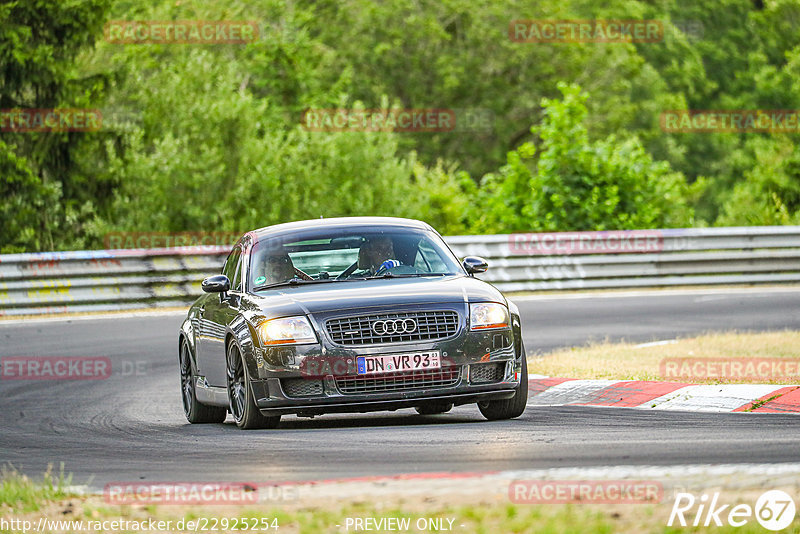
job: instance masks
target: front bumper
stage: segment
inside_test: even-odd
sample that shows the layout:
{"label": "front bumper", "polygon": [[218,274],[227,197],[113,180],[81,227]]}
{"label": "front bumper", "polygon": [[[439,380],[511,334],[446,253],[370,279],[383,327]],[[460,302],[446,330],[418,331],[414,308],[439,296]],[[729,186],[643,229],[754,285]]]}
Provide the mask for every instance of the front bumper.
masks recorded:
{"label": "front bumper", "polygon": [[[262,402],[258,403],[261,412],[266,415],[279,415],[294,414],[302,416],[313,416],[328,413],[364,413],[376,411],[390,411],[418,406],[431,402],[448,403],[458,405],[475,403],[488,400],[509,399],[515,395],[515,389],[501,389],[503,390],[475,391],[464,393],[446,392],[417,392],[413,395],[407,394],[399,398],[389,398],[393,395],[372,395],[359,400],[352,397],[342,398],[327,398],[321,403],[317,398],[313,404],[298,404],[298,399],[292,399],[288,404],[281,406],[274,402],[267,403],[265,407]],[[375,397],[386,397],[381,399]]]}
{"label": "front bumper", "polygon": [[[333,412],[364,412],[412,407],[431,402],[462,404],[513,397],[519,383],[522,361],[512,328],[470,331],[467,321],[469,310],[467,303],[441,304],[424,307],[423,311],[449,311],[458,314],[458,325],[452,337],[437,340],[353,346],[336,343],[328,334],[325,324],[331,319],[375,312],[371,310],[354,310],[310,315],[309,319],[320,338],[318,344],[278,347],[254,350],[257,375],[251,382],[256,406],[266,415],[292,414],[311,415]],[[449,376],[448,380],[413,382],[396,387],[392,379],[404,373],[381,375],[388,378],[386,389],[379,384],[371,388],[347,387],[347,379],[362,379],[375,385],[367,375],[354,376],[352,366],[359,356],[393,355],[431,351],[439,352],[442,362],[441,371]],[[488,366],[497,369],[491,380],[478,380],[473,374],[474,366]],[[319,373],[309,374],[310,361],[320,369],[319,362],[333,362],[332,366]],[[421,310],[418,306],[397,306],[391,311]],[[349,369],[336,368],[336,364],[345,362]]]}
{"label": "front bumper", "polygon": [[322,384],[320,394],[301,397],[294,397],[287,394],[279,377],[251,382],[257,407],[266,415],[290,414],[309,415],[338,412],[367,412],[381,410],[393,410],[417,406],[431,402],[450,403],[457,405],[474,403],[486,400],[508,399],[514,396],[519,381],[514,360],[508,360],[504,362],[493,362],[504,366],[504,375],[500,380],[490,384],[472,384],[469,380],[469,364],[463,367],[455,384],[447,387],[421,387],[395,391],[386,391],[358,394],[343,394],[338,384],[335,376],[329,375],[317,380]]}

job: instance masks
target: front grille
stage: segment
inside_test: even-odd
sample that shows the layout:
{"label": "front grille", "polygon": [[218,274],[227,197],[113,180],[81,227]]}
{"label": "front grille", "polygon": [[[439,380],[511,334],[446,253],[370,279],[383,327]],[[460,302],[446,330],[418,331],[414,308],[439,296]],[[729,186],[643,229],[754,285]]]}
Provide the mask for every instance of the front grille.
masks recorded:
{"label": "front grille", "polygon": [[437,387],[448,387],[456,385],[460,378],[460,366],[452,366],[441,369],[380,374],[365,376],[343,376],[335,378],[337,387],[342,394],[356,394],[401,391]]}
{"label": "front grille", "polygon": [[[451,311],[427,311],[417,312],[381,314],[327,320],[327,331],[334,343],[345,345],[358,345],[381,344],[416,341],[437,340],[447,338],[456,334],[458,330],[458,313]],[[412,318],[417,327],[410,332],[378,334],[373,328],[374,323],[381,321],[394,321]]]}
{"label": "front grille", "polygon": [[481,384],[498,382],[503,378],[505,363],[495,362],[497,363],[492,363],[474,364],[470,365],[469,378],[471,384]]}
{"label": "front grille", "polygon": [[281,385],[285,394],[290,397],[304,397],[319,396],[323,394],[322,380],[317,380],[302,378],[289,378],[281,380]]}

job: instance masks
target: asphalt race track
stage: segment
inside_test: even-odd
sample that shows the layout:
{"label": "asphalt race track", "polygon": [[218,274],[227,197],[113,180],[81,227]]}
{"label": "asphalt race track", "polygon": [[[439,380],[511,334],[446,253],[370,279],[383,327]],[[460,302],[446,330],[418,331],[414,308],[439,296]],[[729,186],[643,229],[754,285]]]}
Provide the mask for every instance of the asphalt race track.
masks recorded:
{"label": "asphalt race track", "polygon": [[[486,471],[578,466],[799,462],[800,418],[791,415],[711,414],[571,407],[529,408],[521,418],[508,422],[486,422],[474,406],[460,407],[445,415],[421,417],[412,410],[360,415],[330,415],[310,420],[286,416],[278,430],[240,432],[233,424],[190,426],[183,416],[179,391],[176,331],[182,317],[175,315],[20,322],[0,322],[0,356],[110,356],[113,374],[107,381],[0,381],[0,464],[9,463],[28,474],[39,475],[51,464],[73,474],[73,483],[99,487],[113,481],[283,481],[441,471]],[[529,353],[608,338],[650,341],[712,330],[775,330],[800,326],[800,288],[633,293],[625,296],[603,294],[563,295],[518,299],[524,322],[526,347]]]}
{"label": "asphalt race track", "polygon": [[800,288],[765,288],[761,289],[710,289],[703,291],[669,291],[631,292],[623,296],[613,292],[590,294],[568,294],[511,299],[519,305],[525,325],[523,331],[527,353],[567,346],[583,344],[590,340],[601,341],[605,339],[644,342],[668,339],[711,331],[758,331],[800,328]]}

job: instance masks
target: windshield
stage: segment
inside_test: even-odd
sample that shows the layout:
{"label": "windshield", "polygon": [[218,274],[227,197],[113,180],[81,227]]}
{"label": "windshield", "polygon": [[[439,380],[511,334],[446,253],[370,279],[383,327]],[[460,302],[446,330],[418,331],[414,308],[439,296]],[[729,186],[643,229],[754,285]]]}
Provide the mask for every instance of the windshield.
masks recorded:
{"label": "windshield", "polygon": [[252,249],[249,273],[250,287],[257,291],[275,285],[311,283],[325,281],[341,281],[379,277],[439,276],[462,273],[460,265],[438,235],[431,231],[403,228],[350,227],[305,231],[263,239],[256,243]]}

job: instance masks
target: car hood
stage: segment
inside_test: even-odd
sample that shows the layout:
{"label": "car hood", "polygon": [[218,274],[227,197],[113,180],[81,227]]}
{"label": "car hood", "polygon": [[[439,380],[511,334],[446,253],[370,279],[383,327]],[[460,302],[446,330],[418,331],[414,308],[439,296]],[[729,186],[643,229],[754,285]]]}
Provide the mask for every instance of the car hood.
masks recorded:
{"label": "car hood", "polygon": [[252,304],[260,309],[263,314],[270,317],[275,317],[299,314],[311,314],[357,308],[376,308],[390,306],[437,303],[494,302],[505,302],[504,298],[498,290],[489,284],[472,277],[458,275],[449,277],[420,278],[377,279],[364,281],[348,281],[283,287],[262,291],[249,297]]}

